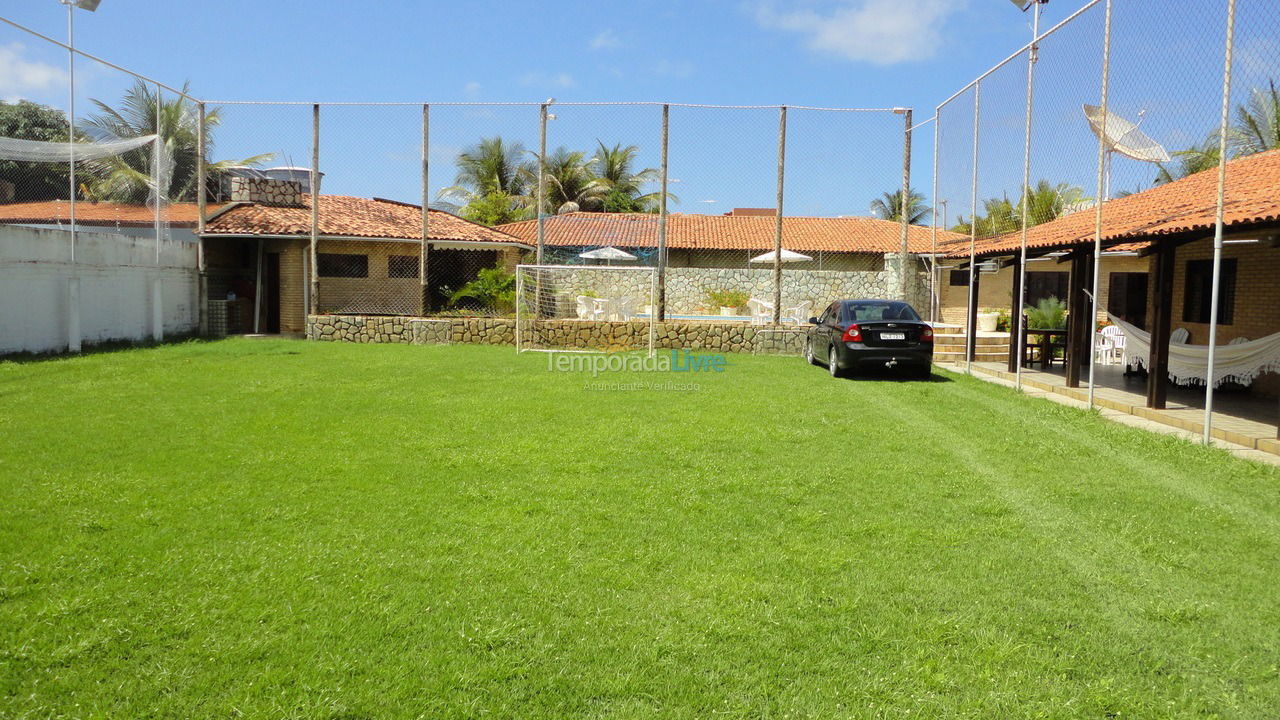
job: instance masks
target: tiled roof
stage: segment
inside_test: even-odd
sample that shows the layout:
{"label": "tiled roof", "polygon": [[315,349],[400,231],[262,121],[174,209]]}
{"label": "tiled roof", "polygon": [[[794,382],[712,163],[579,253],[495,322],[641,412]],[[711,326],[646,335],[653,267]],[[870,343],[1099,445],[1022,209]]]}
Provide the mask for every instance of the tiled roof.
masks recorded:
{"label": "tiled roof", "polygon": [[[386,200],[336,195],[320,195],[318,226],[320,235],[333,236],[422,240],[420,206]],[[309,236],[311,225],[310,196],[304,196],[302,207],[276,207],[250,203],[233,206],[224,213],[206,222],[206,233],[212,235],[288,235]],[[519,243],[518,239],[498,230],[471,222],[445,212],[432,209],[429,215],[428,233],[431,240],[460,242]]]}
{"label": "tiled roof", "polygon": [[[900,223],[865,217],[783,217],[783,247],[792,251],[857,252],[884,253],[900,249]],[[775,217],[673,214],[668,216],[667,243],[671,249],[750,250],[768,251],[774,247]],[[545,235],[548,246],[573,246],[656,247],[658,231],[658,216],[651,214],[618,214],[577,212],[545,218]],[[908,249],[914,253],[930,253],[933,247],[931,227],[910,226],[908,238]],[[528,220],[498,226],[502,231],[536,244],[537,220]],[[955,233],[939,230],[938,243],[961,237]]]}
{"label": "tiled roof", "polygon": [[[117,225],[129,227],[148,227],[154,224],[154,209],[144,205],[107,202],[94,202],[78,200],[76,204],[76,219],[78,224],[101,226],[108,225]],[[49,224],[70,223],[70,203],[67,199],[50,201],[0,204],[0,223],[21,224]],[[198,219],[197,205],[193,203],[173,203],[166,208],[165,217],[171,226],[195,227]],[[208,204],[208,212],[213,213],[219,206]]]}
{"label": "tiled roof", "polygon": [[[1103,206],[1103,241],[1134,240],[1139,242],[1125,244],[1125,250],[1141,249],[1155,236],[1192,232],[1211,232],[1215,224],[1218,171],[1214,168],[1148,190],[1108,201]],[[1231,160],[1227,166],[1224,222],[1226,227],[1280,221],[1280,149]],[[1030,249],[1054,248],[1093,242],[1096,213],[1093,208],[1070,214],[1029,229],[1027,243]],[[1002,254],[1020,248],[1020,232],[1015,232],[978,242],[976,252],[979,256]],[[953,256],[968,256],[968,247],[956,246]]]}

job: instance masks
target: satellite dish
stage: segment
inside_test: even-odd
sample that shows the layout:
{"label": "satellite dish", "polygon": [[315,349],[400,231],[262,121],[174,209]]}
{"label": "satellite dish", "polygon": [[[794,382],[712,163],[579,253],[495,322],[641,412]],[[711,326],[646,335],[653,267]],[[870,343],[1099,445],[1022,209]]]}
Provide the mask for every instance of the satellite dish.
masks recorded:
{"label": "satellite dish", "polygon": [[1172,159],[1164,147],[1141,131],[1137,124],[1127,120],[1111,112],[1104,113],[1100,107],[1086,104],[1083,109],[1092,131],[1103,139],[1109,152],[1114,151],[1133,159],[1146,162],[1167,162]]}
{"label": "satellite dish", "polygon": [[1110,181],[1112,157],[1116,152],[1128,158],[1144,162],[1161,163],[1170,161],[1171,157],[1164,147],[1139,129],[1141,115],[1137,124],[1110,112],[1104,112],[1101,107],[1085,104],[1083,110],[1092,132],[1102,140],[1106,155],[1103,201],[1110,199]]}

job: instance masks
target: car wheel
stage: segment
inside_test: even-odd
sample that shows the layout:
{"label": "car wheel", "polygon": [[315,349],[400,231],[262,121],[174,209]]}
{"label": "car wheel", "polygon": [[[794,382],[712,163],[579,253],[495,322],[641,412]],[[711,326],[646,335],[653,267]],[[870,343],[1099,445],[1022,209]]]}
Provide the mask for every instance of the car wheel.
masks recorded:
{"label": "car wheel", "polygon": [[813,352],[812,344],[813,343],[806,338],[805,345],[804,356],[808,364],[816,366],[820,364]]}
{"label": "car wheel", "polygon": [[838,366],[836,345],[832,344],[829,349],[827,366],[832,377],[837,378],[843,377],[844,373]]}

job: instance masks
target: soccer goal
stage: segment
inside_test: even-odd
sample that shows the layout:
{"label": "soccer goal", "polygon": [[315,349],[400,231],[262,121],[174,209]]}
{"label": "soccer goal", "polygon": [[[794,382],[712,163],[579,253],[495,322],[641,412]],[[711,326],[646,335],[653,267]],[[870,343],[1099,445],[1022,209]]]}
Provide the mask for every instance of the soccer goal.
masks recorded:
{"label": "soccer goal", "polygon": [[516,351],[601,352],[646,350],[650,355],[654,352],[656,337],[657,272],[654,267],[626,267],[571,265],[518,265],[516,271]]}

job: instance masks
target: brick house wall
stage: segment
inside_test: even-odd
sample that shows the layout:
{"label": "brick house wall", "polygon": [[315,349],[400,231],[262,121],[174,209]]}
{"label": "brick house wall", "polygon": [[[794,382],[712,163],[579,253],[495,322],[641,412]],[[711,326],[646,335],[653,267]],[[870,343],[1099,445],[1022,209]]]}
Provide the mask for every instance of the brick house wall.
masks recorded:
{"label": "brick house wall", "polygon": [[[1237,337],[1257,339],[1280,331],[1280,250],[1264,243],[1224,245],[1223,259],[1236,259],[1236,283],[1232,324],[1218,324],[1218,344],[1224,344]],[[1209,324],[1183,321],[1183,314],[1186,303],[1186,277],[1188,262],[1192,260],[1212,260],[1213,244],[1211,238],[1182,245],[1176,250],[1173,284],[1171,328],[1185,328],[1189,331],[1191,344],[1208,344]],[[1252,388],[1254,392],[1267,396],[1280,396],[1280,375],[1268,373],[1256,379]],[[1148,324],[1151,320],[1154,287],[1149,289]],[[1154,278],[1154,257],[1149,259]]]}
{"label": "brick house wall", "polygon": [[[979,310],[990,308],[1006,312],[1012,308],[1013,277],[1012,268],[1001,268],[997,273],[981,275],[978,304]],[[1099,285],[1100,303],[1098,319],[1105,320],[1107,303],[1110,292],[1111,273],[1122,272],[1150,272],[1149,258],[1126,256],[1104,256],[1100,270]],[[968,286],[950,286],[949,281],[949,270],[941,270],[939,284],[942,322],[951,324],[964,325],[966,321],[968,294]],[[1059,263],[1051,260],[1028,263],[1028,272],[1070,272],[1070,262]]]}

